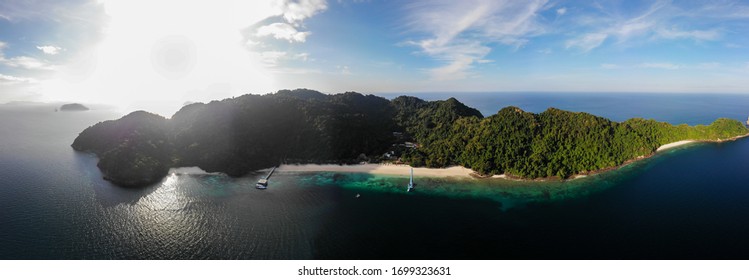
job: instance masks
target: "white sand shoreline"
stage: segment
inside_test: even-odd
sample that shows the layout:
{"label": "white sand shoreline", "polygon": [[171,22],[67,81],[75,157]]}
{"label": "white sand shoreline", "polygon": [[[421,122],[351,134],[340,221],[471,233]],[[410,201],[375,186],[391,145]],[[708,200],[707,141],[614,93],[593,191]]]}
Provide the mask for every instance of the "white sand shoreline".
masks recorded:
{"label": "white sand shoreline", "polygon": [[665,144],[661,146],[656,149],[656,152],[672,148],[696,142],[696,140],[684,140],[675,142]]}
{"label": "white sand shoreline", "polygon": [[[404,164],[361,164],[349,165],[327,164],[282,164],[276,170],[276,172],[329,172],[352,173],[363,173],[385,175],[396,175],[409,176],[411,167]],[[482,178],[522,181],[530,181],[532,180],[514,178],[503,174],[486,177],[481,176],[473,170],[460,166],[454,166],[446,168],[428,168],[420,167],[414,168],[414,177],[450,177],[469,178],[473,179]],[[727,139],[709,140],[685,140],[669,143],[656,148],[656,152],[696,142],[721,142],[730,141],[749,136],[748,134]],[[170,169],[169,174],[213,175],[223,173],[217,172],[207,172],[197,167],[180,167]],[[581,174],[571,175],[570,180],[585,178],[590,174],[594,174],[599,172],[592,172],[588,174]],[[641,160],[649,156],[642,156],[632,161]],[[541,178],[534,181],[544,181],[549,178]],[[258,170],[264,172],[270,169]]]}
{"label": "white sand shoreline", "polygon": [[173,167],[169,169],[168,174],[187,175],[217,175],[222,174],[224,173],[218,172],[208,172],[196,166],[191,166],[189,167]]}
{"label": "white sand shoreline", "polygon": [[[409,165],[383,164],[365,164],[347,165],[325,164],[305,164],[299,165],[283,164],[276,169],[276,172],[330,172],[353,173],[364,173],[384,175],[398,175],[409,176],[411,167]],[[444,168],[432,168],[414,167],[414,177],[455,177],[474,178],[470,175],[475,173],[473,170],[459,166]]]}
{"label": "white sand shoreline", "polygon": [[745,134],[745,135],[736,136],[731,138],[724,139],[710,140],[684,140],[665,144],[661,146],[656,149],[656,152],[676,147],[684,145],[691,143],[700,142],[715,142],[719,143],[723,142],[732,141],[749,136],[749,134]]}
{"label": "white sand shoreline", "polygon": [[[409,176],[411,166],[402,164],[364,164],[348,165],[326,164],[283,164],[276,169],[277,172],[329,172],[352,173],[364,173],[384,175],[396,175]],[[414,168],[414,177],[449,177],[476,178],[482,178],[475,171],[461,166],[455,166],[446,168],[428,168],[420,167]],[[696,142],[717,142],[730,141],[749,136],[749,134],[727,139],[718,139],[717,141],[685,140],[665,144],[657,148],[656,152]],[[524,179],[514,179],[502,174],[484,178],[511,180],[526,180]],[[587,174],[578,174],[573,176],[569,179],[578,179],[587,177]],[[636,159],[637,161],[648,157],[644,156]]]}

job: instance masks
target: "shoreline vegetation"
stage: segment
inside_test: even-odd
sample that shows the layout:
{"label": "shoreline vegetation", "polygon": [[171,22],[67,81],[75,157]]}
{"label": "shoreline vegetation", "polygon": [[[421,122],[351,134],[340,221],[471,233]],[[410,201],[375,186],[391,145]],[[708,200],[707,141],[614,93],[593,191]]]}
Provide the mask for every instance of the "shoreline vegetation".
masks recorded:
{"label": "shoreline vegetation", "polygon": [[[276,170],[276,172],[322,172],[345,173],[362,173],[379,175],[408,176],[411,168],[414,168],[414,177],[421,177],[444,178],[451,177],[481,179],[500,179],[520,181],[537,181],[560,180],[560,178],[548,177],[532,179],[521,178],[504,174],[489,176],[483,176],[473,170],[460,166],[453,166],[445,168],[437,168],[415,167],[405,164],[381,163],[379,164],[367,163],[365,164],[353,164],[349,165],[333,164],[281,164]],[[732,141],[749,136],[748,134],[725,139],[707,140],[683,140],[665,144],[657,148],[653,154],[636,158],[614,167],[577,174],[570,176],[569,180],[577,179],[617,169],[637,161],[649,158],[662,151],[693,143],[718,143]]]}
{"label": "shoreline vegetation", "polygon": [[[133,112],[117,120],[100,122],[82,131],[71,145],[74,150],[95,153],[100,159],[97,164],[104,178],[120,186],[138,187],[157,183],[170,173],[170,168],[195,166],[210,173],[219,172],[236,177],[284,163],[317,164],[319,170],[363,170],[369,172],[401,174],[402,169],[378,163],[402,163],[418,168],[416,172],[438,176],[471,176],[479,178],[503,178],[515,180],[541,181],[573,179],[614,169],[640,159],[648,157],[661,150],[695,141],[718,142],[749,134],[748,126],[737,120],[720,118],[708,125],[677,125],[639,118],[618,122],[586,113],[549,108],[541,113],[526,112],[517,107],[509,106],[488,117],[455,99],[427,101],[414,97],[402,96],[389,100],[381,97],[351,92],[330,95],[307,89],[296,89],[261,95],[249,94],[208,103],[195,103],[184,106],[170,118],[143,111]],[[352,166],[358,163],[375,164],[356,167],[332,167],[346,164]]]}

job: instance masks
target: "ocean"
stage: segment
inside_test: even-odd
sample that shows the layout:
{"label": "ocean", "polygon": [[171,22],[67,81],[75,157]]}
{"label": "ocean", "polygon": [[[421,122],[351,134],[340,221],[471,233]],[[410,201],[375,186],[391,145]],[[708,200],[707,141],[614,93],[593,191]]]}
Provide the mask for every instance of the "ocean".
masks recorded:
{"label": "ocean", "polygon": [[[74,151],[69,146],[80,131],[100,121],[118,118],[124,113],[102,108],[84,112],[54,112],[52,105],[0,106],[0,259],[749,259],[749,224],[744,221],[749,214],[749,172],[749,138],[725,143],[697,143],[675,148],[610,172],[564,182],[523,182],[493,180],[418,178],[417,192],[405,193],[408,176],[319,173],[275,173],[267,190],[255,190],[254,183],[265,174],[255,173],[237,179],[218,174],[171,174],[155,186],[137,189],[120,188],[102,179],[93,155]],[[676,124],[708,124],[720,116],[745,121],[749,115],[749,95],[582,93],[427,93],[415,95],[432,101],[453,96],[487,116],[510,104],[535,113],[550,107],[587,112],[619,121],[634,117],[652,118]],[[390,99],[396,94],[382,94]]]}

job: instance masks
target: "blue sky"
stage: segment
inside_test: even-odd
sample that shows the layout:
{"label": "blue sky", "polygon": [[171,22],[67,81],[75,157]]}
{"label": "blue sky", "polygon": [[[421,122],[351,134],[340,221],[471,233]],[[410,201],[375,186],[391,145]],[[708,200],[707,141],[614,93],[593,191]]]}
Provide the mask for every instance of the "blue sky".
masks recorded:
{"label": "blue sky", "polygon": [[52,1],[0,1],[0,102],[15,100],[65,101],[69,100],[112,103],[208,101],[248,93],[268,93],[279,89],[304,87],[331,93],[356,90],[363,93],[457,91],[663,92],[749,93],[749,1],[479,1],[334,1],[317,0],[231,1],[142,1],[74,0]]}

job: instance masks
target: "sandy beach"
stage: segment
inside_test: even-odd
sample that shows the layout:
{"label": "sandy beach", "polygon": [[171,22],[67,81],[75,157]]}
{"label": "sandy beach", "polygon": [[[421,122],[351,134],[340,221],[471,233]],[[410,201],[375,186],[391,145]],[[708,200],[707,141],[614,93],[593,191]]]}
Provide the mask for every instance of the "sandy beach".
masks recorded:
{"label": "sandy beach", "polygon": [[[326,164],[282,164],[275,170],[278,172],[330,172],[353,173],[364,173],[386,175],[396,175],[409,176],[411,167],[409,165],[397,164],[364,164],[348,165]],[[413,168],[415,177],[451,177],[474,178],[487,178],[511,180],[525,180],[510,177],[504,174],[496,175],[489,177],[482,177],[472,170],[461,166],[454,166],[446,168],[425,168],[423,167]],[[730,141],[749,136],[749,134],[726,139],[711,140],[685,140],[669,143],[661,146],[657,148],[656,152],[676,147],[695,142],[721,142]],[[200,174],[205,172],[198,168],[184,168],[174,169],[169,173],[195,173]],[[586,174],[576,174],[569,179],[587,178]],[[592,172],[587,174],[592,174],[620,167],[619,166]],[[642,156],[627,162],[641,160],[650,156]]]}
{"label": "sandy beach", "polygon": [[661,146],[657,148],[656,152],[683,145],[695,142],[719,142],[717,143],[723,142],[732,141],[749,136],[749,134],[744,134],[746,135],[741,135],[730,138],[725,139],[707,140],[685,140],[669,143]]}
{"label": "sandy beach", "polygon": [[168,172],[169,174],[188,175],[216,175],[221,174],[223,173],[217,172],[208,172],[198,167],[194,166],[192,167],[176,167],[170,168]]}
{"label": "sandy beach", "polygon": [[658,147],[656,151],[660,151],[679,146],[691,143],[696,142],[695,140],[681,140],[683,141],[679,141],[666,144],[659,147]]}
{"label": "sandy beach", "polygon": [[[305,164],[299,165],[289,164],[285,164],[278,167],[275,171],[282,172],[330,172],[353,173],[364,173],[386,175],[398,175],[409,176],[411,166],[398,164],[369,164],[347,165],[325,164]],[[414,177],[451,177],[478,178],[477,174],[473,170],[459,166],[444,168],[414,168]],[[699,141],[695,140],[683,140],[663,145],[657,148],[656,152]],[[743,137],[749,136],[749,134],[729,139],[722,139],[714,142],[731,141]],[[503,179],[510,179],[504,174],[491,176],[490,178]],[[579,174],[572,177],[572,179],[583,178],[587,176]],[[647,158],[644,156],[635,160]]]}
{"label": "sandy beach", "polygon": [[[277,172],[331,172],[354,173],[364,173],[386,175],[398,175],[409,176],[411,166],[406,165],[386,164],[368,164],[346,165],[325,164],[323,165],[315,164],[293,165],[287,165],[285,164],[276,169]],[[414,168],[414,177],[457,177],[474,178],[470,175],[475,171],[459,166],[445,168]]]}

